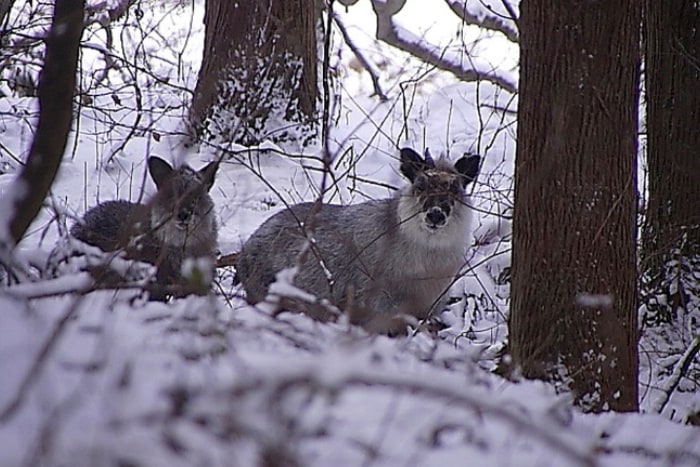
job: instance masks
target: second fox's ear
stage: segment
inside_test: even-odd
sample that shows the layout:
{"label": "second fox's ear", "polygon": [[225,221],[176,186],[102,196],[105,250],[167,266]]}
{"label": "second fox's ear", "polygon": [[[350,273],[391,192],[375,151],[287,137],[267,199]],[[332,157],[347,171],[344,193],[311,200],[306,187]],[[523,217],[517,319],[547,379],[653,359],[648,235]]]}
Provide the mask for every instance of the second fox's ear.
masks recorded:
{"label": "second fox's ear", "polygon": [[173,169],[171,165],[164,160],[160,158],[155,156],[148,157],[148,166],[149,172],[153,180],[158,188],[173,174]]}
{"label": "second fox's ear", "polygon": [[215,161],[210,163],[200,170],[199,171],[199,175],[207,191],[211,189],[214,183],[216,174],[219,167],[219,161]]}

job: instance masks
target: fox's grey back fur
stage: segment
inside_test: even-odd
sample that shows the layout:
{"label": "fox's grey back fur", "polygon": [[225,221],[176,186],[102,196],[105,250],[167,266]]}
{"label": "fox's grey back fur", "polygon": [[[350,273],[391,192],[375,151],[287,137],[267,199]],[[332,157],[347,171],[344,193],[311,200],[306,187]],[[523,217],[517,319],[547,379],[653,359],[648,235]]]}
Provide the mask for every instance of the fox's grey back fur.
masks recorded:
{"label": "fox's grey back fur", "polygon": [[[348,311],[352,321],[374,331],[400,331],[405,325],[395,318],[406,315],[423,318],[444,306],[446,290],[464,264],[470,221],[470,209],[464,187],[476,177],[480,160],[478,156],[460,159],[454,167],[443,161],[424,160],[411,149],[405,148],[401,150],[402,172],[413,182],[391,198],[347,206],[307,203],[296,205],[271,217],[247,241],[237,259],[237,274],[246,291],[248,302],[256,303],[264,299],[278,271],[296,265],[309,237],[313,241],[294,279],[295,285]],[[441,202],[447,213],[437,207]],[[329,320],[330,316],[315,316]]]}
{"label": "fox's grey back fur", "polygon": [[[189,290],[181,277],[181,267],[186,258],[207,258],[211,265],[211,270],[206,272],[212,277],[217,244],[217,227],[214,210],[214,204],[208,193],[213,184],[218,165],[215,161],[197,172],[186,164],[174,170],[165,160],[151,156],[148,161],[149,172],[158,189],[149,202],[142,204],[120,200],[104,202],[88,210],[82,220],[71,227],[71,234],[76,238],[105,251],[114,251],[123,248],[130,258],[151,263],[157,267],[156,281],[160,286],[181,288],[181,294],[189,292],[205,292],[202,290]],[[164,293],[154,292],[153,298],[164,298]]]}

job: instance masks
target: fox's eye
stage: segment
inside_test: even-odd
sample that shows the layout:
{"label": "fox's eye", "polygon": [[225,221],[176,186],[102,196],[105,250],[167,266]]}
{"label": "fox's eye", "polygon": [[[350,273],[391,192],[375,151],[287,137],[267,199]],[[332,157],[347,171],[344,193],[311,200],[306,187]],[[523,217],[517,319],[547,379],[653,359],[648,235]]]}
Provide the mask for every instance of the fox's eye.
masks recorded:
{"label": "fox's eye", "polygon": [[449,190],[451,193],[456,195],[460,193],[461,191],[461,187],[458,181],[452,181],[449,186]]}
{"label": "fox's eye", "polygon": [[427,188],[427,182],[424,177],[418,177],[415,182],[414,185],[414,189],[418,192],[424,192]]}

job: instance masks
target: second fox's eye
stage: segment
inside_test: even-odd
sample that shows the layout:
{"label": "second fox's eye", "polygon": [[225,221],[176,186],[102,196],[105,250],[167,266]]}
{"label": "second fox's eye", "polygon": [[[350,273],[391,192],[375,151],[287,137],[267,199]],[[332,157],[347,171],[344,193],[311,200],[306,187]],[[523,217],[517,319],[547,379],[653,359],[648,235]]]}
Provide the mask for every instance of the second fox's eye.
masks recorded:
{"label": "second fox's eye", "polygon": [[187,221],[191,216],[191,212],[188,210],[180,210],[178,213],[178,220],[182,222]]}
{"label": "second fox's eye", "polygon": [[452,181],[449,185],[449,190],[451,194],[455,194],[456,195],[460,193],[461,191],[461,187],[459,181]]}
{"label": "second fox's eye", "polygon": [[427,182],[425,178],[423,177],[418,177],[415,182],[414,184],[414,188],[418,193],[424,192],[427,188]]}

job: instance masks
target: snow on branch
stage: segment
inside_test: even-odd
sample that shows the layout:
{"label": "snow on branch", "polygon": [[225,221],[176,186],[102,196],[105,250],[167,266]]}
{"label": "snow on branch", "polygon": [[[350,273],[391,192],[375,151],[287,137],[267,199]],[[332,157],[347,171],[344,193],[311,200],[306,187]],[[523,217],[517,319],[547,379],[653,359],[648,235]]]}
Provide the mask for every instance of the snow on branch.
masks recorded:
{"label": "snow on branch", "polygon": [[511,41],[515,43],[519,41],[517,18],[515,10],[508,0],[502,0],[502,8],[497,8],[490,4],[483,1],[455,0],[445,0],[450,9],[466,23],[464,24],[476,25],[482,28],[487,29],[501,33]]}
{"label": "snow on branch", "polygon": [[652,405],[651,410],[657,413],[662,413],[670,399],[672,394],[677,388],[682,378],[686,375],[691,364],[700,351],[700,335],[694,337],[693,341],[676,364],[670,376],[663,386],[663,393]]}
{"label": "snow on branch", "polygon": [[137,0],[104,0],[102,1],[88,1],[85,7],[85,14],[88,19],[86,23],[97,22],[105,26],[120,19],[125,15],[129,8],[135,4]]}
{"label": "snow on branch", "polygon": [[461,80],[469,82],[478,81],[488,81],[512,93],[516,93],[516,84],[506,76],[499,74],[490,63],[470,58],[466,66],[462,62],[464,57],[450,54],[446,50],[441,50],[402,28],[393,22],[393,16],[401,10],[407,0],[372,0],[372,5],[377,18],[376,38],[404,51],[437,68],[451,73]]}
{"label": "snow on branch", "polygon": [[290,388],[306,387],[322,392],[333,394],[355,387],[381,387],[412,394],[425,398],[447,401],[451,404],[473,410],[477,413],[484,414],[499,420],[543,443],[570,460],[572,465],[591,467],[595,465],[593,455],[595,451],[590,442],[570,434],[551,419],[549,413],[544,415],[549,423],[544,423],[543,415],[530,411],[524,407],[507,404],[502,400],[485,397],[483,393],[464,386],[453,378],[441,378],[434,375],[429,378],[418,379],[413,375],[388,371],[384,369],[371,369],[360,354],[355,362],[346,361],[344,365],[337,365],[332,354],[325,359],[315,359],[307,364],[302,362],[285,368],[275,367],[274,370],[257,372],[254,377],[242,380],[226,390],[230,394],[234,394],[238,397],[248,392],[263,393],[262,387],[269,394],[275,394],[278,400],[281,393]]}

